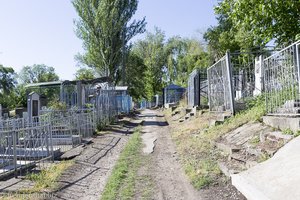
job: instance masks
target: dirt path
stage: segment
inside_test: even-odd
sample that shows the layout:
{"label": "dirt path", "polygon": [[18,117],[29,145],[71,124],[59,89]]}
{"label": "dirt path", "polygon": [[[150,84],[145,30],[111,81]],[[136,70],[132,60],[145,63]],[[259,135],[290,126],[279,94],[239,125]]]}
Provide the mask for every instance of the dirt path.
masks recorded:
{"label": "dirt path", "polygon": [[[145,144],[144,152],[150,156],[149,161],[141,170],[140,175],[146,177],[151,177],[153,183],[154,191],[149,199],[153,199],[164,200],[168,199],[185,200],[201,200],[203,195],[200,191],[195,190],[188,180],[184,173],[183,169],[178,161],[178,156],[171,138],[168,125],[164,117],[160,115],[158,111],[149,110],[145,110],[140,117],[144,119],[143,128],[143,140]],[[136,195],[136,199],[140,199],[140,195]],[[148,152],[152,148],[154,152]],[[154,140],[155,147],[152,145]]]}
{"label": "dirt path", "polygon": [[[59,181],[59,189],[53,192],[54,198],[52,199],[68,199],[93,200],[100,199],[101,195],[103,191],[107,180],[110,175],[112,170],[129,138],[128,131],[128,127],[118,127],[118,129],[113,128],[113,130],[108,131],[111,133],[96,137],[92,140],[92,144],[87,145],[83,151],[79,156],[75,158],[75,164],[71,167],[64,173]],[[132,130],[135,125],[129,128]]]}

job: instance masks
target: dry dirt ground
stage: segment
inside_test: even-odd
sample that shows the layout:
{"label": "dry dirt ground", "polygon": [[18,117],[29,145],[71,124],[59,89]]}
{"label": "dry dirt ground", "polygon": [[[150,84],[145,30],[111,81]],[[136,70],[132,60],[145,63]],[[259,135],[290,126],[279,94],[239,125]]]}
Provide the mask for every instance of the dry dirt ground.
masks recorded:
{"label": "dry dirt ground", "polygon": [[[189,182],[180,163],[180,159],[177,154],[175,146],[171,138],[170,129],[164,117],[160,112],[152,110],[145,110],[141,116],[144,120],[143,127],[143,134],[148,134],[148,137],[143,137],[145,145],[151,145],[148,143],[154,141],[155,145],[153,148],[153,152],[149,154],[143,166],[139,172],[139,180],[136,184],[137,192],[135,199],[146,199],[171,200],[175,199],[182,200],[216,200],[231,199],[244,200],[244,198],[232,185],[216,186],[203,190],[197,191]],[[152,188],[145,197],[144,193],[148,191],[144,187]],[[153,137],[149,137],[150,133]],[[150,139],[152,141],[146,141]]]}
{"label": "dry dirt ground", "polygon": [[114,133],[113,133],[98,137],[93,140],[93,144],[87,146],[87,147],[75,160],[75,164],[69,168],[66,172],[64,172],[59,182],[60,188],[53,192],[54,198],[52,199],[71,199],[90,200],[99,199],[100,196],[105,186],[106,181],[110,174],[112,169],[116,162],[120,153],[128,140],[128,136]]}
{"label": "dry dirt ground", "polygon": [[64,173],[59,181],[59,187],[53,194],[54,198],[50,199],[66,199],[89,200],[95,200],[100,198],[108,178],[110,176],[111,172],[128,140],[130,135],[129,133],[133,131],[133,128],[139,125],[141,121],[137,120],[136,121],[126,122],[124,126],[119,124],[109,127],[105,134],[97,137],[92,140],[92,144],[87,145],[80,155],[75,158],[75,164]]}
{"label": "dry dirt ground", "polygon": [[[229,200],[233,199],[240,200],[244,199],[236,190],[233,186],[229,185],[218,187],[214,187],[207,189],[198,191],[191,185],[182,168],[179,157],[177,154],[175,145],[171,138],[170,127],[161,112],[154,110],[145,110],[139,116],[137,121],[144,120],[142,131],[142,135],[145,145],[144,152],[142,158],[142,165],[138,172],[135,188],[135,194],[134,199],[176,200]],[[75,158],[75,164],[63,173],[59,181],[59,188],[51,193],[51,199],[66,199],[89,200],[100,199],[107,180],[110,174],[130,136],[128,130],[139,124],[131,123],[131,126],[123,126],[113,127],[105,134],[94,138],[91,144],[85,146],[80,155]],[[26,187],[31,184],[23,182],[22,186]],[[19,188],[12,188],[14,192]],[[16,184],[13,183],[9,188]],[[8,189],[8,187],[3,188]]]}

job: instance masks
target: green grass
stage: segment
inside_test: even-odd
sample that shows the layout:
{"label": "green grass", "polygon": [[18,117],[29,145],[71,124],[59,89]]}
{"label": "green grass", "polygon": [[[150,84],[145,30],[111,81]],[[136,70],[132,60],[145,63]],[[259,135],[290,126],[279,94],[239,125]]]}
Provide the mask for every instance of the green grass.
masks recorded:
{"label": "green grass", "polygon": [[74,161],[70,160],[72,161],[62,161],[49,167],[50,168],[45,169],[38,173],[33,173],[26,175],[26,179],[33,181],[35,184],[33,188],[27,189],[21,192],[30,193],[42,192],[45,190],[52,190],[56,188],[57,186],[57,181],[65,170],[74,164]]}
{"label": "green grass", "polygon": [[223,176],[217,164],[222,155],[220,153],[215,147],[214,142],[221,136],[249,122],[260,121],[262,116],[266,113],[262,97],[250,102],[248,110],[243,111],[228,119],[222,124],[211,127],[204,131],[200,131],[207,128],[211,117],[210,114],[203,115],[195,121],[200,128],[199,133],[196,137],[191,132],[189,127],[182,129],[183,125],[181,124],[173,127],[172,137],[176,143],[178,152],[181,156],[182,163],[184,167],[185,171],[191,182],[196,189],[200,189],[212,185],[217,184],[226,180]]}
{"label": "green grass", "polygon": [[140,128],[135,130],[135,131],[128,142],[125,148],[121,154],[119,159],[113,170],[111,175],[108,180],[101,198],[103,200],[127,199],[132,199],[134,195],[135,191],[135,184],[138,170],[141,165],[142,155],[141,153],[142,143]]}
{"label": "green grass", "polygon": [[43,170],[38,173],[31,173],[26,175],[26,179],[31,181],[34,182],[34,186],[32,188],[28,188],[17,191],[16,192],[8,193],[0,197],[1,200],[17,200],[38,199],[44,199],[44,198],[47,193],[56,189],[58,185],[57,182],[65,170],[74,164],[74,161],[70,160],[71,161],[62,161],[58,163],[52,165],[48,168]]}
{"label": "green grass", "polygon": [[295,132],[288,128],[282,131],[282,133],[286,135],[291,135],[295,137],[298,137],[300,135],[300,131],[297,131]]}
{"label": "green grass", "polygon": [[249,142],[251,144],[255,146],[259,144],[260,142],[260,137],[259,136],[255,136],[251,138]]}

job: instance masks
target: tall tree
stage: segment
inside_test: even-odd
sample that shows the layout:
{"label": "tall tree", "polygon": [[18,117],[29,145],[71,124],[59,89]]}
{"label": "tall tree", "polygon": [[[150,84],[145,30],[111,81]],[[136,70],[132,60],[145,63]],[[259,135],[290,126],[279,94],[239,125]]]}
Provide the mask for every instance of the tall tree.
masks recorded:
{"label": "tall tree", "polygon": [[[43,88],[42,90],[39,88],[30,88],[26,91],[24,87],[24,85],[32,83],[50,82],[59,80],[59,76],[55,73],[55,69],[52,67],[47,66],[43,64],[40,64],[36,65],[36,64],[32,66],[27,66],[23,67],[19,74],[18,73],[19,84],[17,88],[17,91],[22,94],[27,92],[34,91],[46,97],[48,101],[50,101],[58,98],[59,94],[59,88]],[[16,104],[22,105],[26,104],[26,95],[18,95],[17,93],[16,97],[17,99]]]}
{"label": "tall tree", "polygon": [[10,92],[10,91],[14,86],[16,84],[15,79],[15,73],[13,69],[9,67],[5,67],[2,65],[0,65],[0,94],[6,94]]}
{"label": "tall tree", "polygon": [[180,38],[179,36],[175,36],[175,37],[170,38],[167,42],[165,46],[166,56],[167,54],[166,71],[166,78],[165,78],[168,82],[173,83],[175,82],[178,76],[179,74],[180,76],[180,71],[179,67],[180,61],[186,55],[188,47],[187,40],[185,39]]}
{"label": "tall tree", "polygon": [[151,99],[156,93],[161,92],[163,85],[163,70],[165,66],[166,62],[166,58],[164,46],[165,36],[164,32],[157,28],[156,28],[154,33],[148,32],[145,39],[139,41],[134,45],[133,50],[135,54],[142,58],[146,67],[145,76],[144,81],[145,79],[145,91],[147,99]]}
{"label": "tall tree", "polygon": [[32,66],[24,66],[18,75],[19,83],[22,84],[36,83],[43,82],[58,81],[59,79],[58,75],[55,73],[55,69],[52,67],[47,66],[43,64],[36,64]]}
{"label": "tall tree", "polygon": [[126,70],[125,83],[128,87],[129,89],[129,93],[135,100],[139,100],[143,98],[146,98],[145,91],[145,80],[146,72],[147,68],[144,63],[144,60],[140,57],[133,51],[130,51],[128,57],[127,62],[125,70]]}
{"label": "tall tree", "polygon": [[[228,50],[232,52],[241,49],[239,42],[237,41],[235,37],[237,30],[233,27],[233,23],[231,19],[229,18],[226,10],[218,10],[217,15],[218,25],[210,27],[204,34],[204,38],[208,44],[208,49],[211,63],[213,63],[225,55],[226,51]],[[215,8],[215,13],[216,11],[219,8]]]}
{"label": "tall tree", "polygon": [[284,45],[295,41],[300,35],[300,1],[298,0],[250,0],[241,0],[237,1],[233,0],[223,0],[216,9],[216,14],[227,14],[233,24],[234,29],[236,29],[235,37],[240,42],[241,46],[264,46],[271,40],[275,39],[278,44]]}
{"label": "tall tree", "polygon": [[189,74],[196,68],[203,69],[207,68],[209,65],[209,61],[207,52],[205,52],[204,48],[197,39],[193,39],[176,37],[171,37],[166,44],[167,66],[167,78],[168,82],[177,84],[186,87]]}
{"label": "tall tree", "polygon": [[15,100],[12,97],[11,99],[11,94],[13,94],[13,89],[14,89],[16,84],[15,77],[15,73],[13,69],[9,67],[5,67],[2,65],[0,65],[0,104],[5,107],[10,107],[14,105],[13,101]]}
{"label": "tall tree", "polygon": [[122,55],[122,51],[131,38],[140,33],[145,32],[145,18],[141,20],[130,20],[137,10],[138,0],[73,0],[73,4],[79,16],[79,20],[76,21],[77,31],[77,36],[83,40],[83,47],[86,52],[82,55],[78,55],[77,58],[84,64],[97,70],[100,75],[108,75],[113,78],[118,74],[117,72],[120,68]]}
{"label": "tall tree", "polygon": [[96,78],[95,73],[95,71],[93,69],[81,68],[78,70],[77,71],[75,75],[76,80],[91,80]]}

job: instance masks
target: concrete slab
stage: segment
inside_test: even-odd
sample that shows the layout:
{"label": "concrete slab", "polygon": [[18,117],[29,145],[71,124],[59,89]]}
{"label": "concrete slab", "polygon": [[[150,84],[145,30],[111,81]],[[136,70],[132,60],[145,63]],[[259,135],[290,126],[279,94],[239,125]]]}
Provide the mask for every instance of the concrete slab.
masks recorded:
{"label": "concrete slab", "polygon": [[156,142],[157,138],[156,134],[149,132],[150,133],[145,133],[142,135],[142,139],[144,144],[145,145],[143,149],[143,153],[147,154],[151,154],[154,150],[155,144],[155,140]]}
{"label": "concrete slab", "polygon": [[248,170],[241,173],[232,175],[232,183],[247,199],[252,200],[280,200],[284,199],[289,200],[300,199],[300,189],[299,191],[300,179],[300,136],[291,141],[282,148],[270,159],[253,167]]}
{"label": "concrete slab", "polygon": [[84,149],[84,145],[80,145],[80,146],[74,148],[66,152],[62,155],[61,156],[60,158],[63,160],[67,160],[72,159],[80,155]]}
{"label": "concrete slab", "polygon": [[278,116],[264,116],[263,118],[263,122],[268,125],[281,130],[290,129],[295,132],[298,132],[296,131],[300,130],[300,118],[298,117],[279,116]]}
{"label": "concrete slab", "polygon": [[236,145],[236,146],[245,144],[248,140],[252,138],[255,134],[262,132],[269,131],[271,131],[271,128],[263,125],[260,123],[249,123],[239,127],[223,137],[226,141],[229,144]]}

